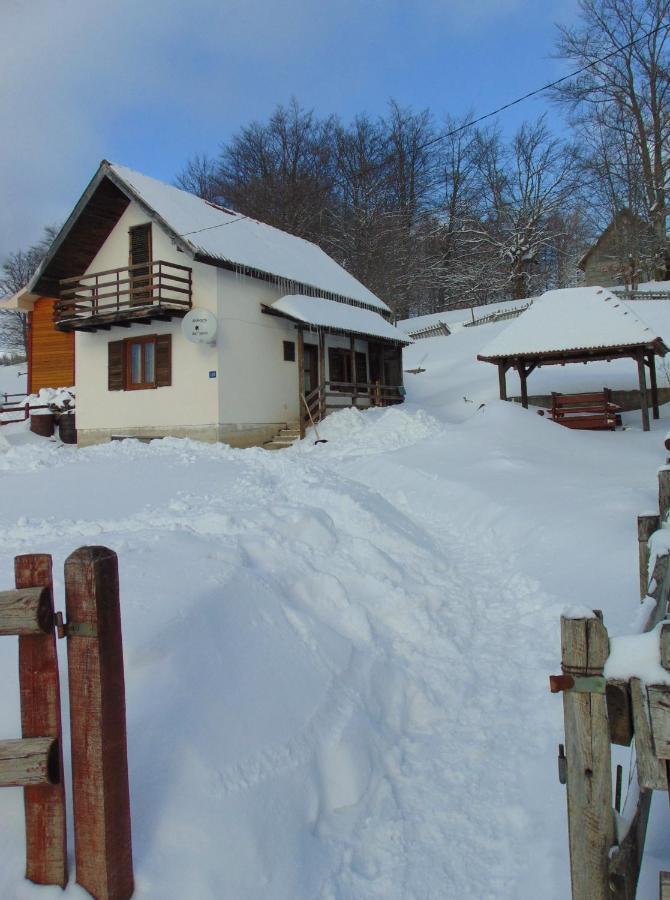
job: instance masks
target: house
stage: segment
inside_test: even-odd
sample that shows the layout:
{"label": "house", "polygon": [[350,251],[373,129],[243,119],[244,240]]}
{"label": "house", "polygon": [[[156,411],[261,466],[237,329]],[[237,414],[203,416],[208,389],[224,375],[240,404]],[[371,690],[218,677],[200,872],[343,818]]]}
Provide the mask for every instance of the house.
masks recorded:
{"label": "house", "polygon": [[656,243],[653,230],[647,222],[625,207],[619,211],[594,243],[578,262],[578,267],[584,272],[586,285],[610,287],[622,285],[629,289],[635,289],[640,281],[647,281],[655,278],[657,265],[654,252]]}
{"label": "house", "polygon": [[43,388],[71,387],[74,383],[74,334],[70,332],[62,332],[56,328],[54,317],[55,298],[32,295],[24,289],[3,301],[0,301],[0,309],[10,309],[25,312],[27,320],[27,394],[37,393]]}
{"label": "house", "polygon": [[[299,425],[303,433],[310,416],[316,421],[334,407],[351,404],[362,407],[403,401],[401,348],[411,340],[391,324],[389,307],[316,245],[118,165],[103,161],[29,284],[24,302],[40,303],[38,298],[51,298],[56,331],[74,337],[78,440],[81,445],[103,442],[115,436],[185,436],[239,446],[262,445],[286,425]],[[216,322],[216,340],[200,342],[192,318]]]}

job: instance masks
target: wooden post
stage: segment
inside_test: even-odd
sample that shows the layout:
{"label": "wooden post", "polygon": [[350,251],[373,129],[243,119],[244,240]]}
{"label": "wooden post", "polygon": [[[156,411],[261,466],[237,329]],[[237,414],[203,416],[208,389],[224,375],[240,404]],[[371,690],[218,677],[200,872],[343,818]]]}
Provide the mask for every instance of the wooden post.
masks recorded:
{"label": "wooden post", "polygon": [[65,562],[65,578],[72,759],[75,844],[77,882],[98,900],[128,900],[133,892],[133,880],[125,709],[125,693],[118,581],[118,562],[115,552],[103,547],[83,547],[71,554]]}
{"label": "wooden post", "polygon": [[[572,896],[573,900],[611,900],[609,877],[608,855],[615,842],[615,828],[612,804],[611,759],[605,694],[565,691],[563,695],[567,764],[567,796]],[[607,631],[599,617],[574,619],[561,617],[562,667],[564,673],[579,676],[601,676],[609,649]]]}
{"label": "wooden post", "polygon": [[325,397],[323,393],[325,390],[325,336],[322,328],[320,329],[318,335],[319,373],[319,400],[318,415],[320,421],[325,415]]}
{"label": "wooden post", "polygon": [[350,336],[350,345],[352,381],[352,406],[357,407],[357,396],[358,392],[357,387],[356,362],[355,353],[355,339],[353,333]]}
{"label": "wooden post", "polygon": [[642,423],[644,432],[650,430],[648,402],[648,397],[646,385],[646,380],[644,358],[643,352],[639,351],[636,356],[637,362],[639,382],[641,406]]}
{"label": "wooden post", "polygon": [[659,900],[670,900],[670,872],[664,871],[659,872]]}
{"label": "wooden post", "polygon": [[527,378],[526,370],[523,362],[519,362],[516,366],[520,381],[521,391],[521,397],[522,405],[524,409],[528,408]]}
{"label": "wooden post", "polygon": [[640,593],[641,600],[646,597],[649,583],[649,549],[648,542],[651,536],[660,526],[660,519],[659,515],[652,514],[638,516],[637,520],[639,559]]}
{"label": "wooden post", "polygon": [[305,436],[305,412],[303,399],[304,395],[304,336],[302,328],[297,328],[297,352],[298,374],[298,385],[299,389],[298,398],[299,424],[301,441]]}
{"label": "wooden post", "polygon": [[[24,799],[26,842],[26,878],[37,884],[53,884],[65,887],[68,880],[65,794],[62,755],[58,753],[58,781],[53,785],[30,786],[24,787]],[[55,630],[52,624],[49,631],[19,637],[18,654],[22,736],[26,739],[48,737],[62,745],[60,690]],[[46,587],[50,616],[53,621],[52,558],[44,553],[15,556],[15,584],[18,589]]]}
{"label": "wooden post", "polygon": [[670,468],[661,468],[658,472],[659,508],[660,525],[665,522],[670,506]]}
{"label": "wooden post", "polygon": [[498,365],[498,373],[499,381],[500,399],[506,402],[507,398],[506,375],[507,368],[507,364],[501,362]]}
{"label": "wooden post", "polygon": [[653,417],[657,421],[660,416],[658,396],[657,376],[655,364],[655,355],[652,350],[648,355],[648,363],[650,371],[650,380]]}
{"label": "wooden post", "polygon": [[0,787],[39,785],[51,785],[58,783],[60,774],[59,751],[58,742],[52,738],[30,738],[28,739],[8,740],[0,741]]}
{"label": "wooden post", "polygon": [[50,633],[54,627],[51,591],[49,587],[36,587],[17,590],[0,592],[0,635],[29,635]]}

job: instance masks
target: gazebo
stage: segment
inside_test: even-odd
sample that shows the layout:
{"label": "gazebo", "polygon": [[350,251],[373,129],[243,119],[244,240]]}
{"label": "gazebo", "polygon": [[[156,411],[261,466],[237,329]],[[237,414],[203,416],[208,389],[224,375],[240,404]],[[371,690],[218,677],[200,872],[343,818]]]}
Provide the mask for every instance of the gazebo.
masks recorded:
{"label": "gazebo", "polygon": [[[643,429],[649,431],[649,392],[655,420],[659,417],[658,392],[654,357],[669,353],[668,346],[636,314],[631,307],[609,290],[600,286],[547,291],[483,349],[476,359],[498,365],[500,399],[507,400],[506,373],[512,368],[519,374],[522,406],[528,407],[527,378],[537,367],[630,358],[636,361],[639,383]],[[650,373],[650,393],[647,388],[645,368]]]}

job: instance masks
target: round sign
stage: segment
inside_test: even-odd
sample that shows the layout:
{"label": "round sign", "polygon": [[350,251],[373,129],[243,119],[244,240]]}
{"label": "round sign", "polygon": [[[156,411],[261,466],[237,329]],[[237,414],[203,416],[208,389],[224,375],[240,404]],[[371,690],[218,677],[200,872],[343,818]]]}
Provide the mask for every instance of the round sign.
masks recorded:
{"label": "round sign", "polygon": [[208,310],[195,308],[189,311],[182,320],[182,332],[185,338],[190,341],[196,343],[214,343],[216,338],[217,323],[216,316]]}

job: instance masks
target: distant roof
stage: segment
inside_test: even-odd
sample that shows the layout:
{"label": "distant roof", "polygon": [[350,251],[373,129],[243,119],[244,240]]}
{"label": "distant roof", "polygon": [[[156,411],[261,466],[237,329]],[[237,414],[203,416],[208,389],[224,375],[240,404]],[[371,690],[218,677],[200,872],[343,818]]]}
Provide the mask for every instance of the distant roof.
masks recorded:
{"label": "distant roof", "polygon": [[607,288],[597,287],[580,287],[546,292],[480,351],[478,359],[488,361],[509,358],[540,358],[545,356],[617,349],[646,347],[662,353],[669,352],[661,337],[642,320],[629,305]]}
{"label": "distant roof", "polygon": [[589,257],[609,235],[611,231],[616,230],[621,224],[625,223],[634,225],[640,228],[640,230],[651,233],[650,225],[641,217],[625,207],[616,213],[610,222],[600,234],[596,240],[586,251],[579,260],[577,264],[579,269],[584,270]]}
{"label": "distant roof", "polygon": [[413,342],[408,336],[387,321],[379,314],[369,310],[351,306],[327,299],[300,295],[287,295],[273,302],[268,308],[292,319],[316,326],[337,329],[406,344]]}
{"label": "distant roof", "polygon": [[135,199],[158,224],[170,234],[177,246],[203,261],[223,264],[257,277],[267,276],[279,283],[284,280],[288,289],[299,287],[337,296],[388,312],[389,307],[315,244],[245,216],[212,204],[192,194],[122,166],[103,161],[30,284],[30,291],[41,292],[54,291],[59,279],[83,274],[130,200]]}

